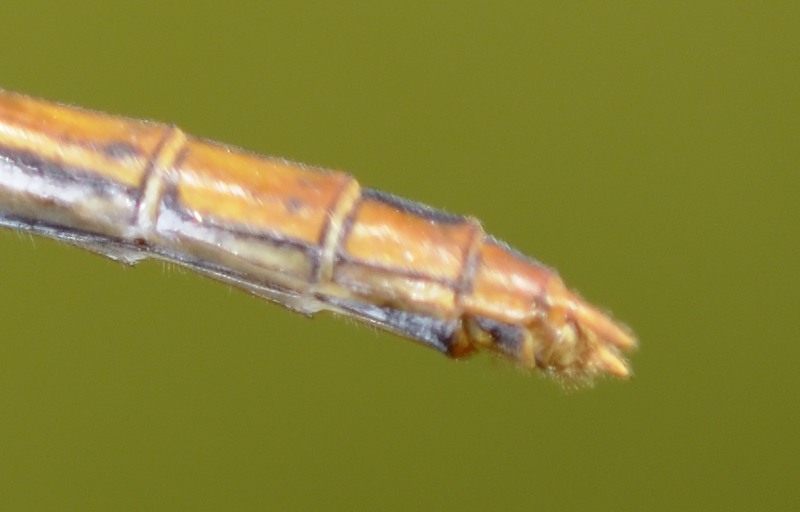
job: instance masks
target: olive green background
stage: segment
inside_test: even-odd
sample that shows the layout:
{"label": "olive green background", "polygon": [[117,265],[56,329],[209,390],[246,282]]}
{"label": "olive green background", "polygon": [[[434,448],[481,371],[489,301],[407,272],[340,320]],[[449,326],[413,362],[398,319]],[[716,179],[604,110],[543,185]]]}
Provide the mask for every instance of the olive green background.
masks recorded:
{"label": "olive green background", "polygon": [[482,219],[486,230],[558,269],[568,284],[630,325],[642,342],[632,361],[637,377],[633,382],[600,381],[593,389],[572,392],[486,356],[456,363],[413,343],[325,315],[310,320],[174,267],[148,261],[132,269],[67,246],[10,232],[0,232],[0,510],[786,510],[800,507],[800,274],[798,267],[800,204],[800,5],[796,2],[611,2],[383,2],[151,1],[124,7],[108,2],[4,2],[0,16],[0,87],[104,111],[176,123],[190,133],[309,163],[351,171],[363,184]]}

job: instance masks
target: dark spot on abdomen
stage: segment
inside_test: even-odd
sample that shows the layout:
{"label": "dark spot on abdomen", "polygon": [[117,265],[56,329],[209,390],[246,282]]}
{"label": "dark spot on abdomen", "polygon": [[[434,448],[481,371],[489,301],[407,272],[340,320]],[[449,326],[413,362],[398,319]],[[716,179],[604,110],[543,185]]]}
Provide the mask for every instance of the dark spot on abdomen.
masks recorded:
{"label": "dark spot on abdomen", "polygon": [[304,205],[301,199],[295,198],[290,198],[286,203],[286,208],[289,213],[294,213],[303,208]]}
{"label": "dark spot on abdomen", "polygon": [[111,158],[120,160],[128,158],[138,157],[140,154],[139,149],[129,143],[118,141],[116,141],[105,145],[101,149],[103,154]]}

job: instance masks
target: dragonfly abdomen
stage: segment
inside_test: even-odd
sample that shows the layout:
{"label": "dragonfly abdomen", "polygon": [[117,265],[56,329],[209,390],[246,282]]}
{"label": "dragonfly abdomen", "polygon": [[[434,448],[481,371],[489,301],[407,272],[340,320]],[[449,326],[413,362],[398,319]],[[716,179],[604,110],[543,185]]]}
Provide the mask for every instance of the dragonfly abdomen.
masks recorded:
{"label": "dragonfly abdomen", "polygon": [[228,146],[187,136],[176,127],[96,113],[0,91],[0,224],[56,238],[129,263],[149,256],[172,261],[307,314],[327,309],[422,342],[456,358],[481,349],[493,350],[527,367],[539,367],[558,377],[584,379],[602,372],[627,377],[631,371],[618,351],[635,347],[631,333],[566,289],[556,272],[485,234],[478,220],[448,213],[360,185],[351,175],[257,155]]}

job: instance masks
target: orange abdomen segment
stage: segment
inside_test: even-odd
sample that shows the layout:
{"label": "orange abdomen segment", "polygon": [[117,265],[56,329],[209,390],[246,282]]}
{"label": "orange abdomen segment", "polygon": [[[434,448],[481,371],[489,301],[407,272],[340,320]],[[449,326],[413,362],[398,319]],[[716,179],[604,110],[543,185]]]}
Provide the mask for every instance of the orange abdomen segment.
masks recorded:
{"label": "orange abdomen segment", "polygon": [[381,304],[443,317],[458,317],[457,298],[471,248],[483,231],[475,220],[450,214],[390,195],[369,189],[365,189],[345,228],[336,258],[333,278],[335,282]]}
{"label": "orange abdomen segment", "polygon": [[58,105],[0,90],[0,166],[5,161],[8,167],[0,176],[0,202],[6,212],[23,217],[34,217],[61,225],[86,229],[109,235],[121,235],[134,220],[137,202],[151,160],[168,130],[166,125],[109,116],[95,112]]}
{"label": "orange abdomen segment", "polygon": [[627,378],[631,372],[619,351],[633,349],[637,343],[629,331],[567,289],[552,270],[484,234],[479,222],[361,186],[348,174],[322,170],[189,137],[173,126],[105,115],[0,91],[0,225],[56,238],[131,264],[149,256],[175,262],[308,315],[325,309],[350,316],[426,344],[454,357],[485,349],[497,351],[527,367],[537,366],[565,379],[584,378],[603,372]]}
{"label": "orange abdomen segment", "polygon": [[534,311],[541,311],[542,300],[546,298],[548,282],[558,274],[543,265],[521,254],[491,237],[487,237],[480,250],[480,255],[471,284],[471,290],[462,297],[462,304],[466,314],[485,317],[513,324],[530,320]]}
{"label": "orange abdomen segment", "polygon": [[344,186],[353,180],[348,174],[306,168],[300,165],[282,160],[249,154],[236,149],[204,141],[190,140],[178,165],[177,195],[182,206],[192,214],[223,225],[245,229],[253,234],[270,236],[278,239],[317,247],[321,242],[329,214]]}
{"label": "orange abdomen segment", "polygon": [[314,282],[322,261],[327,232],[338,200],[348,186],[357,185],[352,177],[344,173],[313,169],[283,160],[253,155],[234,148],[190,138],[172,168],[173,175],[162,200],[157,229],[163,243],[182,251],[192,252],[241,270],[264,276],[265,281],[278,281],[280,285],[294,289],[305,289]]}
{"label": "orange abdomen segment", "polygon": [[167,126],[160,124],[123,118],[49,103],[10,93],[0,91],[0,140],[5,148],[36,155],[49,160],[55,164],[79,169],[95,178],[134,188],[141,184],[147,166],[163,137]]}

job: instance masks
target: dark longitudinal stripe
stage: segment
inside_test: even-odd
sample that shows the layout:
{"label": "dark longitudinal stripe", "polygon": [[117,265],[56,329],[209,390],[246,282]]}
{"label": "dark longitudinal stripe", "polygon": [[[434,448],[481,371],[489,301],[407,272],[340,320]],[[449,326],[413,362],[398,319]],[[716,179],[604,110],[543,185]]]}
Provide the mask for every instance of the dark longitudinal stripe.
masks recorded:
{"label": "dark longitudinal stripe", "polygon": [[52,182],[62,184],[66,186],[79,186],[88,188],[98,195],[109,196],[121,194],[130,196],[135,193],[135,189],[103,177],[87,169],[60,165],[45,159],[31,152],[0,146],[0,157],[29,174],[42,177]]}
{"label": "dark longitudinal stripe", "polygon": [[363,188],[362,198],[375,200],[391,206],[396,209],[433,222],[451,224],[459,224],[465,222],[467,218],[425,205],[425,204],[403,198],[399,196],[370,188]]}
{"label": "dark longitudinal stripe", "polygon": [[143,157],[138,148],[130,143],[125,141],[115,141],[100,147],[100,151],[105,155],[113,159],[121,160],[132,157],[137,158]]}
{"label": "dark longitudinal stripe", "polygon": [[172,184],[166,190],[161,200],[161,207],[173,211],[184,221],[219,230],[234,235],[239,238],[268,243],[276,247],[289,247],[304,251],[312,260],[312,266],[317,266],[320,257],[321,248],[298,239],[288,237],[261,229],[255,229],[239,223],[220,222],[209,216],[203,216],[202,222],[198,222],[196,218],[179,201],[176,187]]}
{"label": "dark longitudinal stripe", "polygon": [[459,324],[458,320],[445,320],[405,311],[389,307],[380,307],[372,304],[334,297],[320,295],[319,299],[348,312],[372,324],[419,341],[444,353],[448,353]]}

